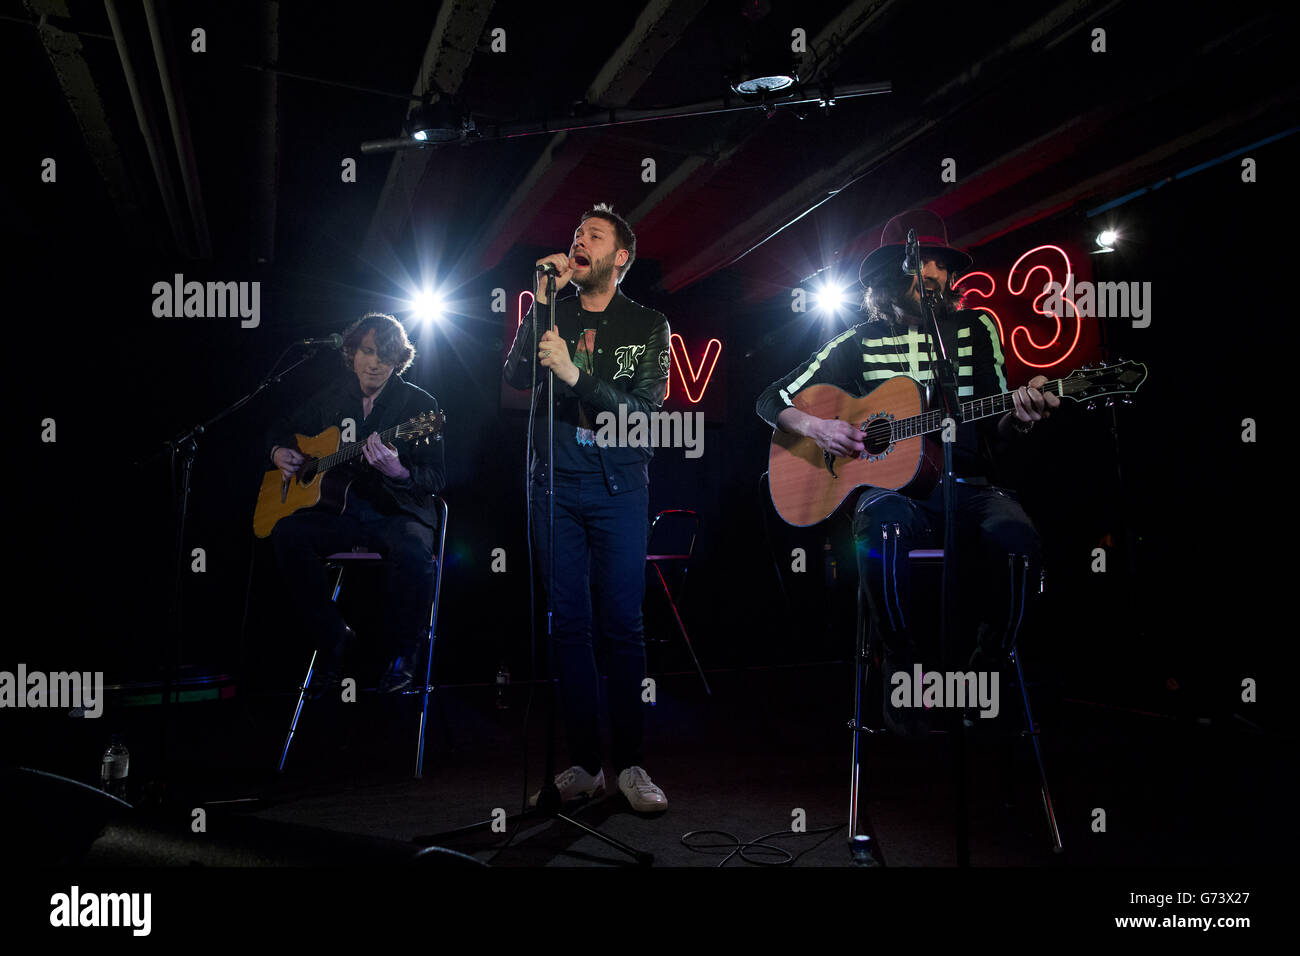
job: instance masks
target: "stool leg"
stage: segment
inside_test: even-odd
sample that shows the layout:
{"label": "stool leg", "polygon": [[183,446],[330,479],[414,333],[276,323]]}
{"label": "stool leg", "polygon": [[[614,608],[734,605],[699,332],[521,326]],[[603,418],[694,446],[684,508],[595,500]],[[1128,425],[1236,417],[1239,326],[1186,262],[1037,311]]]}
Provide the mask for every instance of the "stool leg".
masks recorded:
{"label": "stool leg", "polygon": [[706,694],[711,696],[711,692],[704,672],[679,614],[671,593],[657,562],[651,561],[671,608],[678,627],[705,688]]}
{"label": "stool leg", "polygon": [[304,700],[312,679],[317,651],[313,651],[308,670],[301,685],[298,699],[287,735],[284,743],[278,768],[278,772],[283,772],[289,749],[296,730],[299,718],[303,708]]}
{"label": "stool leg", "polygon": [[1020,688],[1027,733],[1032,744],[1040,775],[1041,793],[1045,812],[1052,839],[1054,853],[1063,853],[1063,847],[1051,797],[1038,733],[1035,728],[1028,694],[1018,656],[1013,648],[1009,655],[1009,659],[1014,665],[1016,675]]}
{"label": "stool leg", "polygon": [[854,716],[851,728],[853,735],[851,762],[849,825],[849,840],[853,841],[859,834],[858,823],[860,796],[860,747],[861,735],[864,731],[862,721],[863,685],[866,679],[867,661],[866,632],[863,595],[861,587],[858,587],[858,607],[856,633],[855,676],[855,693]]}

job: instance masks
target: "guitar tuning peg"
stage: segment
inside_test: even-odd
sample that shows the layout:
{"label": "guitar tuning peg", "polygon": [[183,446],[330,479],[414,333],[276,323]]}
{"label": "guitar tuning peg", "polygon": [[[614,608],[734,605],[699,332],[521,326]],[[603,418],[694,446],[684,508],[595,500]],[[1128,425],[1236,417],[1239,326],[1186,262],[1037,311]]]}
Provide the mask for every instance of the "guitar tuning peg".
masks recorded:
{"label": "guitar tuning peg", "polygon": [[1122,405],[1129,406],[1135,404],[1131,398],[1125,397],[1120,400]]}
{"label": "guitar tuning peg", "polygon": [[1105,408],[1109,409],[1114,407],[1116,403],[1113,398],[1107,398],[1105,402]]}
{"label": "guitar tuning peg", "polygon": [[1088,401],[1085,405],[1085,411],[1091,412],[1096,411],[1097,407],[1096,401]]}

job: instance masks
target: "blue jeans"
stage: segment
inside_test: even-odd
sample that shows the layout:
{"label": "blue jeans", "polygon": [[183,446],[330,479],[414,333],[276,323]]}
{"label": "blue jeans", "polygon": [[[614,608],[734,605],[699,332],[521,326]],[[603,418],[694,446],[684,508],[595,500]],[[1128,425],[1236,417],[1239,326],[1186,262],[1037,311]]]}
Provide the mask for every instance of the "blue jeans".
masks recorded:
{"label": "blue jeans", "polygon": [[[613,762],[616,772],[642,763],[643,723],[642,684],[646,671],[642,623],[648,529],[648,487],[611,496],[601,475],[572,477],[555,475],[555,588],[552,620],[556,674],[559,678],[571,761],[594,775],[603,767],[598,728],[598,678],[593,645],[593,600],[599,631],[609,640],[608,693]],[[532,483],[534,540],[545,590],[549,577],[547,485]]]}

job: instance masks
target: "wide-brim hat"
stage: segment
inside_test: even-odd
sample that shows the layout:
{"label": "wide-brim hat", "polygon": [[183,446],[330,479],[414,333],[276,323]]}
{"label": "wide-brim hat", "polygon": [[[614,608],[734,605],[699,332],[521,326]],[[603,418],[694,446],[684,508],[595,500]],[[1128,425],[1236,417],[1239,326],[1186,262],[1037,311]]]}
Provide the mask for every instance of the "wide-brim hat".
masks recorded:
{"label": "wide-brim hat", "polygon": [[921,208],[901,213],[888,221],[882,231],[880,246],[863,260],[859,270],[859,279],[864,278],[895,262],[900,263],[904,256],[908,232],[915,229],[922,254],[940,252],[950,263],[950,270],[956,272],[966,271],[973,263],[973,256],[950,246],[945,223],[938,214]]}

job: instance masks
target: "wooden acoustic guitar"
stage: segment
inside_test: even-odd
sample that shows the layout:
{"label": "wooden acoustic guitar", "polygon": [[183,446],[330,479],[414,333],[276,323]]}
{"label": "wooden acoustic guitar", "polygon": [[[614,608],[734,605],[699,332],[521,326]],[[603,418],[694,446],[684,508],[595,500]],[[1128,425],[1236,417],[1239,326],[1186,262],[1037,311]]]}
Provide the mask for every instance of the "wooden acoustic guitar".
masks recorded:
{"label": "wooden acoustic guitar", "polygon": [[[841,458],[824,451],[810,438],[775,429],[769,452],[769,488],[774,507],[783,520],[794,526],[812,526],[831,516],[856,489],[866,486],[895,490],[920,499],[929,495],[942,476],[942,447],[928,435],[942,431],[944,424],[942,409],[927,409],[924,386],[904,374],[886,380],[866,396],[858,399],[834,385],[818,384],[801,390],[793,397],[794,406],[816,417],[858,423],[863,433],[864,452],[858,457]],[[1142,363],[1125,361],[1084,367],[1065,378],[1046,383],[1040,390],[1092,405],[1097,399],[1134,394],[1148,373]],[[1011,392],[959,404],[963,423],[1015,410]]]}
{"label": "wooden acoustic guitar", "polygon": [[[253,522],[255,535],[260,538],[268,537],[279,519],[300,510],[312,508],[339,514],[344,510],[348,488],[356,476],[351,468],[338,468],[362,457],[363,443],[342,444],[340,428],[333,425],[314,437],[296,435],[297,450],[306,456],[299,473],[289,482],[278,468],[265,473],[258,497]],[[429,411],[380,433],[380,439],[385,445],[398,438],[411,440],[440,438],[446,413]]]}

